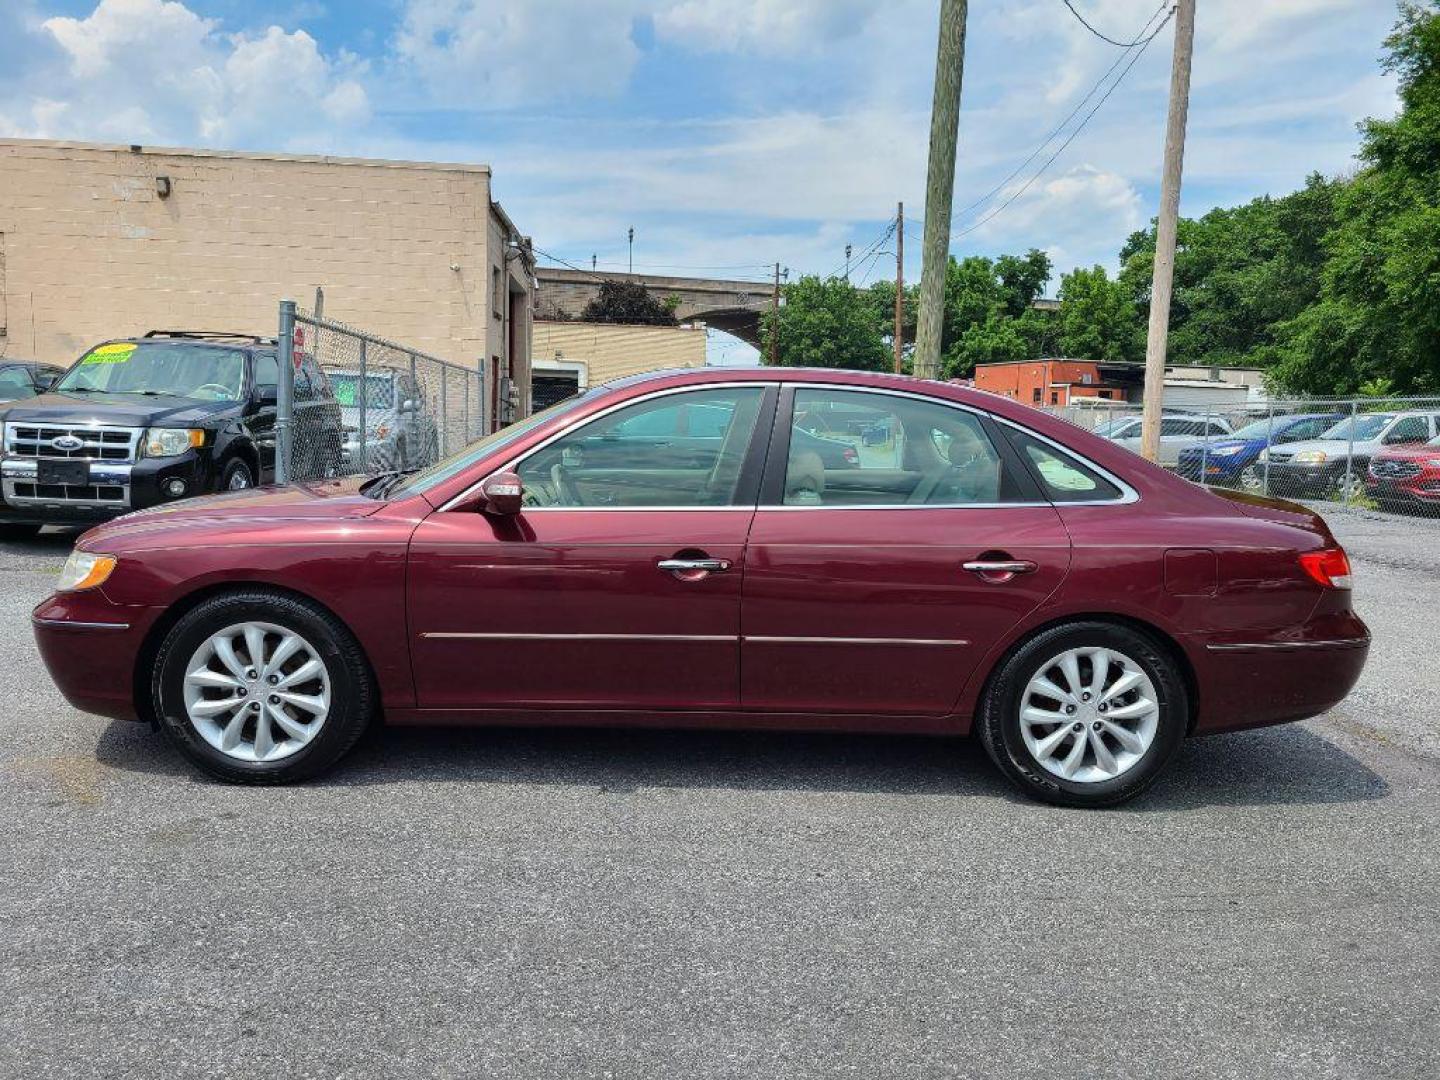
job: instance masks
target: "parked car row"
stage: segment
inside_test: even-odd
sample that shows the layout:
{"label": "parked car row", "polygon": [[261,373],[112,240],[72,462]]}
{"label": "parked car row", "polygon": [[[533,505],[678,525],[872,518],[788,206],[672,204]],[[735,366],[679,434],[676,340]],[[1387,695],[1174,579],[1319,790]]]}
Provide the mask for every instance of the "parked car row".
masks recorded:
{"label": "parked car row", "polygon": [[[273,481],[276,443],[275,423],[279,373],[276,342],[259,336],[187,331],[152,331],[142,337],[109,340],[90,349],[66,371],[45,364],[0,366],[0,385],[8,385],[0,413],[0,536],[31,535],[45,524],[93,524],[132,511],[222,490],[238,490]],[[313,356],[297,353],[296,404],[306,410],[307,438],[295,442],[297,476],[333,476],[340,468],[341,415],[328,381]]]}

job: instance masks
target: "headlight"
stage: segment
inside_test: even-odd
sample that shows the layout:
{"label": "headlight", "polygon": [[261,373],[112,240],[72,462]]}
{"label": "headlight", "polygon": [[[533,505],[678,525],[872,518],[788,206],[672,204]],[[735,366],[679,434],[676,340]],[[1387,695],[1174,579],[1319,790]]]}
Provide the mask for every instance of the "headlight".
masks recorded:
{"label": "headlight", "polygon": [[1234,446],[1217,448],[1209,451],[1209,457],[1226,457],[1233,456],[1241,452],[1242,447]]}
{"label": "headlight", "polygon": [[1322,464],[1327,460],[1327,456],[1326,452],[1319,450],[1310,450],[1308,451],[1301,451],[1295,454],[1292,460],[1298,463],[1309,464]]}
{"label": "headlight", "polygon": [[143,444],[144,455],[148,457],[167,457],[179,455],[192,448],[198,448],[204,445],[205,433],[203,429],[184,429],[152,428],[147,431]]}
{"label": "headlight", "polygon": [[117,560],[114,556],[78,551],[72,552],[61,571],[56,587],[56,592],[78,591],[97,587],[106,581],[117,564]]}

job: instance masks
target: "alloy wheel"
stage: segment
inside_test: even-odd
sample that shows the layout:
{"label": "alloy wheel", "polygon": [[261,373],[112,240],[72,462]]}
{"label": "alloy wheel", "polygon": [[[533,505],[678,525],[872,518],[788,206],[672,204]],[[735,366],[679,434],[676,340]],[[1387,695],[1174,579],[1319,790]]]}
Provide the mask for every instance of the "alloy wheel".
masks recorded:
{"label": "alloy wheel", "polygon": [[1241,488],[1247,492],[1253,494],[1261,493],[1265,486],[1265,480],[1262,471],[1254,465],[1248,465],[1241,472],[1239,478]]}
{"label": "alloy wheel", "polygon": [[1135,660],[1111,648],[1082,647],[1066,650],[1043,664],[1027,684],[1020,700],[1020,726],[1025,745],[1036,762],[1054,776],[1075,783],[1097,783],[1114,779],[1132,769],[1145,755],[1154,741],[1160,718],[1158,695],[1150,678]]}
{"label": "alloy wheel", "polygon": [[331,699],[330,676],[316,649],[300,635],[284,627],[262,621],[233,624],[211,635],[195,651],[185,669],[183,696],[187,718],[199,735],[216,750],[236,760],[254,763],[280,760],[300,751],[316,737],[329,714]]}

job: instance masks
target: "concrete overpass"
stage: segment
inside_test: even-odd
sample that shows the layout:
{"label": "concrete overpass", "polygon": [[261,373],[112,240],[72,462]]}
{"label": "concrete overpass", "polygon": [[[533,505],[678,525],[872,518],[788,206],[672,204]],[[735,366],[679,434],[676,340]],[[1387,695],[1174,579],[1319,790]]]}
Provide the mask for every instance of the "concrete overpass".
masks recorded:
{"label": "concrete overpass", "polygon": [[[676,296],[680,301],[675,313],[680,322],[701,321],[760,348],[760,315],[771,302],[772,286],[762,282],[693,278],[643,274],[612,274],[610,279],[642,283],[659,301]],[[602,273],[540,266],[536,271],[538,286],[535,299],[537,318],[579,318],[586,305],[597,295],[600,282],[607,277]]]}

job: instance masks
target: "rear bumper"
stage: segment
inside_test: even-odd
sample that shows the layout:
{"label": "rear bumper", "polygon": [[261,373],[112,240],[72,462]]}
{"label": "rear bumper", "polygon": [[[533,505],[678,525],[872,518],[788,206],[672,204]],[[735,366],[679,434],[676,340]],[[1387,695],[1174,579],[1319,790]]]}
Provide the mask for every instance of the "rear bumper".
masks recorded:
{"label": "rear bumper", "polygon": [[1358,681],[1368,657],[1371,639],[1364,622],[1349,612],[1317,621],[1301,635],[1192,641],[1189,649],[1199,684],[1200,698],[1194,733],[1205,734],[1264,726],[1306,719],[1324,713],[1342,701]]}
{"label": "rear bumper", "polygon": [[139,649],[162,609],[113,605],[97,591],[93,593],[55,594],[40,603],[32,612],[32,624],[40,655],[58,689],[70,704],[85,712],[125,720],[138,720],[133,683]]}

